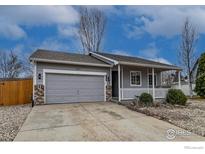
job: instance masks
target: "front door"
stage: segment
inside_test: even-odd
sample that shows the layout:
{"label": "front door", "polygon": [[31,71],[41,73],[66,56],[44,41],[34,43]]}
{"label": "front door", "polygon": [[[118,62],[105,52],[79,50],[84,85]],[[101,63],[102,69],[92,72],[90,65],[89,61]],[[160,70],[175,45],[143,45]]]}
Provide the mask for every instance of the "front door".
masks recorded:
{"label": "front door", "polygon": [[114,97],[118,97],[118,72],[116,71],[112,71],[112,96]]}

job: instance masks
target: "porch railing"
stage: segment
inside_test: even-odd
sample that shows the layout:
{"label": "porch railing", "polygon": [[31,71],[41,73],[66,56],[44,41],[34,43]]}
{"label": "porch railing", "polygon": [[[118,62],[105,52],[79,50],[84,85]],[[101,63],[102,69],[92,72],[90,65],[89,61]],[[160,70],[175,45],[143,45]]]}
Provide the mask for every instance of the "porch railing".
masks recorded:
{"label": "porch railing", "polygon": [[[126,100],[128,99],[132,99],[136,96],[140,96],[143,92],[150,93],[152,95],[153,93],[152,88],[123,88],[122,90],[121,88],[121,93],[122,99]],[[165,97],[167,93],[169,88],[155,88],[155,98],[165,98]]]}

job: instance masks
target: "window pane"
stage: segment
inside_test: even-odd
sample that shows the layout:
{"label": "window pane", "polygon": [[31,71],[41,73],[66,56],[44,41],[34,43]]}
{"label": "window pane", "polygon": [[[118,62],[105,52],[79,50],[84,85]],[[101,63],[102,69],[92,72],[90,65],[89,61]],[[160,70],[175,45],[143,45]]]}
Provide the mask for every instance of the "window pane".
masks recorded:
{"label": "window pane", "polygon": [[134,85],[140,85],[140,73],[138,72],[131,72],[131,84]]}
{"label": "window pane", "polygon": [[[150,86],[152,86],[152,75],[149,75],[149,81],[148,81]],[[156,75],[154,75],[154,77],[155,83],[154,83],[156,87]]]}

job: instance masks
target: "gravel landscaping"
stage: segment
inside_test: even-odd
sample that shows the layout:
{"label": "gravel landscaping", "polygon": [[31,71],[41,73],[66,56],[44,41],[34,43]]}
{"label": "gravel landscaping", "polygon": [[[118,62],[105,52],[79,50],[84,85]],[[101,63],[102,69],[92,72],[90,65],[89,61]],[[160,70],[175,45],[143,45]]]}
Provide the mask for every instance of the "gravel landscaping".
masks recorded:
{"label": "gravel landscaping", "polygon": [[31,105],[29,104],[30,105],[26,104],[28,105],[24,105],[6,106],[0,106],[0,141],[13,141],[18,132],[25,120],[27,116],[30,113],[31,109]]}
{"label": "gravel landscaping", "polygon": [[182,106],[176,105],[175,106],[171,105],[163,105],[165,104],[159,105],[159,104],[154,107],[138,107],[130,105],[128,105],[128,108],[145,114],[149,116],[152,116],[161,120],[164,120],[173,124],[177,126],[197,134],[202,136],[205,137],[205,100],[188,100],[187,104],[186,106]]}

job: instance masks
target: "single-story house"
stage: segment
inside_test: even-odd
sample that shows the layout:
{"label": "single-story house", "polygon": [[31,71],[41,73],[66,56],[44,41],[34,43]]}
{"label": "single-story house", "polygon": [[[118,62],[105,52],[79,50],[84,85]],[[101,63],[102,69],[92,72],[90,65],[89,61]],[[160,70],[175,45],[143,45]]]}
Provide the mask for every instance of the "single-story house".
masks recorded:
{"label": "single-story house", "polygon": [[[145,92],[152,94],[154,99],[159,98],[164,98],[169,88],[162,88],[161,79],[162,79],[161,74],[163,71],[174,70],[180,72],[181,68],[175,66],[157,62],[141,58],[98,52],[89,52],[88,55],[72,53],[51,51],[39,49],[30,56],[30,60],[34,66],[34,74],[33,78],[34,92],[34,100],[36,104],[53,103],[88,102],[109,101],[114,98],[119,101],[133,99],[135,96]],[[180,73],[179,73],[179,89],[180,87]]]}

